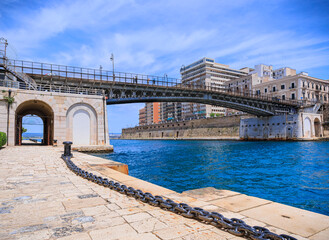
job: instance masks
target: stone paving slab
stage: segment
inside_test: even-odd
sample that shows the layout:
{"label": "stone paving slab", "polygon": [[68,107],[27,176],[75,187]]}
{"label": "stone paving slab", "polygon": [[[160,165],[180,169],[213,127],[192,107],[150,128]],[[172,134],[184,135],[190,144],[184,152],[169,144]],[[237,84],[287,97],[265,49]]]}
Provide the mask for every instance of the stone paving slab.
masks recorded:
{"label": "stone paving slab", "polygon": [[[17,147],[8,147],[0,150],[0,167],[1,171],[0,180],[0,239],[61,239],[65,240],[76,239],[89,240],[102,239],[170,239],[180,237],[187,237],[184,239],[193,239],[191,233],[210,236],[214,239],[230,239],[225,232],[201,232],[207,230],[216,229],[212,226],[207,225],[200,227],[197,222],[143,203],[114,191],[95,184],[77,176],[68,169],[60,157],[61,151],[57,148],[41,146],[21,146]],[[125,174],[106,168],[105,174],[113,175],[112,179],[139,185],[142,184],[159,193],[175,193],[172,191],[134,178]],[[105,160],[93,157],[80,153],[75,153],[75,161],[79,159],[84,168],[99,167]],[[173,234],[167,230],[173,227],[184,229],[184,231]],[[99,174],[103,174],[96,169],[92,169]]]}
{"label": "stone paving slab", "polygon": [[[329,217],[324,217],[323,215],[311,212],[277,203],[270,203],[270,204],[257,207],[241,212],[241,214],[255,218],[259,219],[263,222],[270,224],[276,223],[275,225],[287,231],[292,231],[297,234],[304,237],[309,237],[329,227]],[[265,211],[268,214],[264,214]]]}
{"label": "stone paving slab", "polygon": [[229,210],[235,212],[241,212],[241,211],[253,208],[271,203],[267,200],[241,194],[239,195],[231,196],[211,201],[208,202],[212,204]]}
{"label": "stone paving slab", "polygon": [[[21,146],[17,147],[8,147],[0,150],[0,239],[61,239],[65,240],[76,239],[88,240],[103,239],[185,239],[242,239],[209,225],[154,207],[88,181],[72,173],[66,166],[60,156],[62,151],[58,148],[39,146]],[[193,206],[198,206],[210,211],[217,211],[230,218],[235,217],[244,219],[249,225],[257,225],[266,227],[279,234],[283,233],[292,235],[300,239],[305,239],[298,233],[305,234],[277,222],[277,220],[264,218],[264,210],[254,214],[250,211],[275,204],[274,203],[225,190],[208,189],[191,191],[180,194],[165,188],[140,180],[106,167],[100,167],[100,164],[108,164],[103,159],[81,153],[75,152],[73,161],[82,168],[102,176],[145,191],[171,198],[178,202],[185,202]],[[311,220],[321,223],[313,229],[315,234],[309,236],[311,240],[322,240],[327,236],[328,230],[326,223],[328,217],[318,214],[319,216]],[[309,216],[309,212],[305,211],[305,219]],[[305,221],[303,228],[308,227],[308,223]],[[242,203],[247,198],[246,203]],[[269,209],[269,213],[273,210]]]}
{"label": "stone paving slab", "polygon": [[315,234],[308,239],[315,240],[313,239],[322,240],[328,240],[329,232],[329,228],[326,229],[320,232]]}

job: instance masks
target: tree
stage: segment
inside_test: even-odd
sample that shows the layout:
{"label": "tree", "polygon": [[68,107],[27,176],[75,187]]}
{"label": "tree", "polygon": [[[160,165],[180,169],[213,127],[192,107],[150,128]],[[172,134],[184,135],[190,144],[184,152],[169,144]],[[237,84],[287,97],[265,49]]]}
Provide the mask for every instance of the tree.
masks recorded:
{"label": "tree", "polygon": [[23,127],[22,128],[22,133],[28,132],[27,131],[27,129]]}
{"label": "tree", "polygon": [[2,132],[0,132],[0,148],[6,144],[7,140],[7,138],[6,133]]}

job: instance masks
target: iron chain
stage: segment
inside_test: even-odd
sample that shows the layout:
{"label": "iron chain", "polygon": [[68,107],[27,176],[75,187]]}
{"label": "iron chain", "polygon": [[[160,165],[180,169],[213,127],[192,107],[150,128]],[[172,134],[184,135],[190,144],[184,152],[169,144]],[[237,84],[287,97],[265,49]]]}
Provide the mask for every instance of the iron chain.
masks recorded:
{"label": "iron chain", "polygon": [[267,228],[256,226],[248,226],[243,220],[235,218],[227,219],[222,214],[215,212],[209,212],[197,207],[194,208],[185,203],[177,203],[170,199],[165,199],[160,196],[154,196],[150,193],[141,191],[141,190],[126,186],[103,177],[97,176],[76,166],[71,160],[71,157],[62,155],[62,157],[69,169],[79,176],[83,178],[126,195],[134,198],[150,205],[164,209],[185,217],[195,219],[201,222],[206,223],[228,232],[236,236],[254,240],[298,240],[291,236],[283,234],[279,235],[269,231]]}

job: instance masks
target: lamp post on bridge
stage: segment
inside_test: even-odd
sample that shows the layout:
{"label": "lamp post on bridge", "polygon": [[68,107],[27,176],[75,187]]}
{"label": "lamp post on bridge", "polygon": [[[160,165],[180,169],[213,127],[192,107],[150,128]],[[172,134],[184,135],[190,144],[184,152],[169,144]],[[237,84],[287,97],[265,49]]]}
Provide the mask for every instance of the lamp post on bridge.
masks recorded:
{"label": "lamp post on bridge", "polygon": [[102,82],[102,70],[103,68],[101,64],[99,68],[100,70],[100,79]]}
{"label": "lamp post on bridge", "polygon": [[115,81],[114,67],[114,55],[112,52],[111,55],[110,60],[112,61],[113,73],[113,81]]}
{"label": "lamp post on bridge", "polygon": [[8,45],[8,43],[7,39],[6,39],[2,37],[0,39],[0,43],[4,44],[4,57],[6,57],[6,49]]}
{"label": "lamp post on bridge", "polygon": [[165,72],[164,77],[165,82],[166,80],[166,84],[168,87],[168,76]]}

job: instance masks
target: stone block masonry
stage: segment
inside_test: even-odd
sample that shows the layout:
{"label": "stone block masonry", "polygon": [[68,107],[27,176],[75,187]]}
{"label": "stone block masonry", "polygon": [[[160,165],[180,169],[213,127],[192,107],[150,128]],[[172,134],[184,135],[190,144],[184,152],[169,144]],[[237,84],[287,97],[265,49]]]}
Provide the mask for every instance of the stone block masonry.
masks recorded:
{"label": "stone block masonry", "polygon": [[208,118],[188,121],[176,122],[170,122],[166,123],[149,125],[145,126],[140,126],[132,128],[123,129],[121,138],[124,139],[239,139],[239,134],[240,116],[227,116],[229,117]]}
{"label": "stone block masonry", "polygon": [[246,140],[312,140],[323,139],[324,133],[322,125],[323,119],[323,115],[314,113],[301,112],[297,114],[285,114],[269,117],[250,118],[246,119],[241,119],[240,128],[240,138]]}
{"label": "stone block masonry", "polygon": [[[235,240],[242,239],[219,229],[211,225],[199,222],[149,205],[122,194],[81,178],[70,171],[60,157],[62,151],[58,148],[43,146],[32,147],[28,146],[8,147],[0,150],[0,180],[1,184],[0,199],[0,239],[49,239],[72,240],[79,239],[83,240],[140,239],[150,240],[163,239],[173,239],[177,240],[198,239],[204,240],[209,239],[219,240],[226,239]],[[80,153],[74,152],[73,162],[80,167],[96,174],[141,190],[160,195],[178,202],[185,202],[193,207],[200,207],[208,211],[216,211],[229,218],[239,218],[244,220],[247,224],[265,227],[278,234],[288,234],[300,240],[308,239],[315,240],[326,240],[329,233],[329,217],[265,200],[226,190],[220,190],[209,188],[190,191],[180,194],[168,189],[141,180],[106,167],[101,167],[100,163],[110,161]]]}
{"label": "stone block masonry", "polygon": [[[30,113],[40,117],[43,121],[44,127],[44,145],[52,145],[55,138],[60,146],[63,141],[73,141],[73,145],[109,145],[108,128],[106,105],[105,101],[102,96],[74,94],[40,91],[35,91],[16,89],[11,89],[11,96],[14,97],[14,102],[10,105],[9,120],[9,139],[8,144],[11,146],[16,145],[20,145],[22,141],[21,136],[22,118]],[[8,95],[9,88],[0,87],[0,131],[7,132],[7,103],[3,98]]]}

